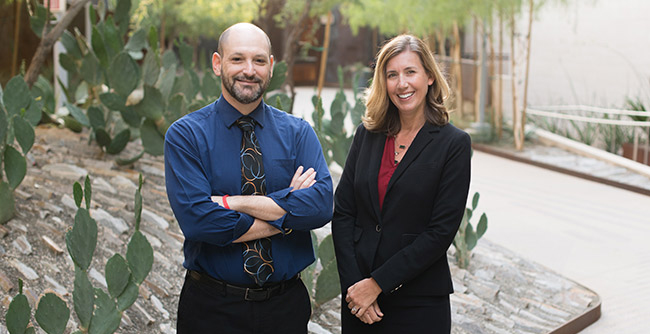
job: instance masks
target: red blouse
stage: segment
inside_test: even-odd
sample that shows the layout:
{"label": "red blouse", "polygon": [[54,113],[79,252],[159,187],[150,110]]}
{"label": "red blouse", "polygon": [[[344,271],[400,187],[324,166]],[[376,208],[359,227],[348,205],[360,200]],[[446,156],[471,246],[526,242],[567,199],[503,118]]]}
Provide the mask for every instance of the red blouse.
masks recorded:
{"label": "red blouse", "polygon": [[380,210],[382,209],[385,196],[388,184],[392,176],[398,165],[395,161],[395,155],[394,151],[395,143],[395,138],[392,136],[387,136],[383,153],[379,172],[378,177],[378,192],[379,196]]}

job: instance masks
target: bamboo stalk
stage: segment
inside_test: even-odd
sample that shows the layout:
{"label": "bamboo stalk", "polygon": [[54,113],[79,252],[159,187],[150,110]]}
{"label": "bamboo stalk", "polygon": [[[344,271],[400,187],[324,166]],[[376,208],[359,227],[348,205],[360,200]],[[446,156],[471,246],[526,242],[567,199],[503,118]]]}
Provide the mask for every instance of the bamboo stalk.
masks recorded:
{"label": "bamboo stalk", "polygon": [[459,29],[457,21],[454,21],[453,26],[453,33],[455,42],[453,48],[453,61],[454,71],[456,78],[456,107],[458,111],[462,116],[464,112],[463,107],[463,99],[462,76],[462,70],[460,48],[460,40]]}
{"label": "bamboo stalk", "polygon": [[323,45],[323,50],[321,55],[321,59],[319,72],[318,87],[317,85],[318,98],[320,98],[322,89],[324,84],[326,67],[327,63],[329,45],[330,41],[330,34],[332,17],[332,13],[330,10],[328,13],[327,22],[325,28],[324,40]]}
{"label": "bamboo stalk", "polygon": [[493,129],[496,125],[496,94],[497,94],[494,83],[495,81],[496,70],[495,59],[494,36],[494,30],[491,24],[488,36],[488,41],[490,46],[489,71],[489,82],[488,86],[490,90],[489,93],[491,93],[491,98],[489,111],[490,117],[490,122]]}
{"label": "bamboo stalk", "polygon": [[515,59],[515,29],[514,8],[511,8],[510,16],[511,30],[510,42],[511,52],[511,77],[512,99],[513,116],[512,117],[513,131],[513,135],[515,143],[515,148],[519,150],[522,146],[519,142],[520,138],[518,134],[518,129],[519,125],[518,118],[517,106],[516,87],[516,75],[515,68],[516,64]]}
{"label": "bamboo stalk", "polygon": [[534,6],[534,0],[529,0],[529,17],[527,39],[527,47],[526,64],[524,86],[523,106],[521,118],[521,133],[520,131],[521,140],[520,141],[522,145],[520,149],[523,149],[524,139],[524,132],[526,120],[526,114],[527,102],[528,90],[529,74],[531,50],[532,38],[531,39],[533,18]]}
{"label": "bamboo stalk", "polygon": [[496,130],[499,141],[502,139],[502,133],[503,111],[503,81],[502,77],[503,73],[503,62],[502,58],[503,52],[503,32],[504,28],[503,21],[503,13],[499,12],[499,49],[498,78],[498,105],[496,113]]}
{"label": "bamboo stalk", "polygon": [[474,50],[475,54],[474,58],[475,62],[474,66],[475,70],[475,74],[474,79],[475,79],[474,102],[474,117],[475,123],[479,121],[479,103],[481,88],[481,72],[479,68],[483,55],[479,52],[478,45],[478,36],[479,30],[478,25],[478,18],[474,15]]}

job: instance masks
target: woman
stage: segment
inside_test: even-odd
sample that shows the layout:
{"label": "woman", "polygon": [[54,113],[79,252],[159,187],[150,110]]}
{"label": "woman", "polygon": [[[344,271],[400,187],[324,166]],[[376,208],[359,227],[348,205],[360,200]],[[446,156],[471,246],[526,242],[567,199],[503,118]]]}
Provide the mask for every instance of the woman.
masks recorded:
{"label": "woman", "polygon": [[392,39],[379,51],[373,81],[367,95],[365,116],[355,135],[335,197],[335,210],[332,227],[342,292],[342,333],[450,333],[451,323],[449,296],[453,289],[446,253],[458,229],[466,203],[470,179],[470,139],[467,134],[448,123],[449,116],[444,103],[449,94],[449,87],[426,44],[414,36],[401,35]]}

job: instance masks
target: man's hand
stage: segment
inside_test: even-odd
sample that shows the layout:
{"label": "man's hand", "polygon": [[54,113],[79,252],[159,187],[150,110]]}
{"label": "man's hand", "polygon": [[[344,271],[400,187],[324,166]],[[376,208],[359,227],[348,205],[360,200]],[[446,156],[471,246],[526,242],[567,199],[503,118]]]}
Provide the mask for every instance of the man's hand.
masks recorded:
{"label": "man's hand", "polygon": [[289,186],[293,188],[292,191],[308,188],[315,184],[316,171],[312,168],[307,169],[303,174],[303,166],[299,166],[296,171]]}

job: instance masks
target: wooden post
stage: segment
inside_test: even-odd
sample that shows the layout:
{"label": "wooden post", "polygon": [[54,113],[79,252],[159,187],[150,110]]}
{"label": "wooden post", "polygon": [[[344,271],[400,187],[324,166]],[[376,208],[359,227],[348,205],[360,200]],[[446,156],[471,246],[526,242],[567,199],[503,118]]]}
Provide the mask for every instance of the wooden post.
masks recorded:
{"label": "wooden post", "polygon": [[318,98],[320,98],[322,89],[324,84],[326,67],[327,63],[328,53],[330,38],[330,33],[332,17],[332,13],[330,10],[328,13],[327,22],[325,27],[325,31],[323,45],[323,50],[321,56],[321,60],[320,64],[318,84],[317,88],[317,92]]}

